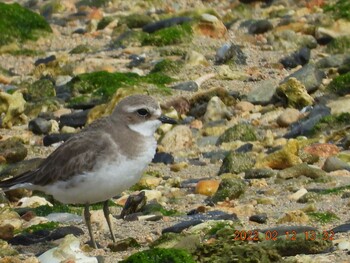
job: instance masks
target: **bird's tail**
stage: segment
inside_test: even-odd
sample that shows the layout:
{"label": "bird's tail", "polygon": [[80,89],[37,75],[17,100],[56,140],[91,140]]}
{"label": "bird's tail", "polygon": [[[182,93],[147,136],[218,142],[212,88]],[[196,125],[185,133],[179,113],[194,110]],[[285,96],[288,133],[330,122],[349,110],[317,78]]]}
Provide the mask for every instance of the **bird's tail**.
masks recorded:
{"label": "bird's tail", "polygon": [[18,185],[20,188],[20,185],[22,185],[28,182],[34,171],[28,171],[24,173],[23,173],[18,176],[13,177],[0,182],[0,188],[5,191],[16,188],[18,188],[14,186]]}

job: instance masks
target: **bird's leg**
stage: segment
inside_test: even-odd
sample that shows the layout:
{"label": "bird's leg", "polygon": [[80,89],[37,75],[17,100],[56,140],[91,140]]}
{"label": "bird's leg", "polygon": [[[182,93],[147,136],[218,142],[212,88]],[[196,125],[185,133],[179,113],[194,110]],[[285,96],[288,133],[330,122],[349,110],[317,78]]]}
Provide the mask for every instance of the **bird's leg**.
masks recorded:
{"label": "bird's leg", "polygon": [[109,207],[108,204],[109,200],[106,200],[103,205],[103,209],[104,215],[106,219],[110,232],[113,243],[115,243],[116,242],[112,227],[109,215],[110,215]]}
{"label": "bird's leg", "polygon": [[92,232],[91,221],[91,215],[89,211],[89,204],[86,204],[84,210],[84,216],[87,227],[89,232],[91,244],[92,244],[93,248],[97,249],[97,246]]}

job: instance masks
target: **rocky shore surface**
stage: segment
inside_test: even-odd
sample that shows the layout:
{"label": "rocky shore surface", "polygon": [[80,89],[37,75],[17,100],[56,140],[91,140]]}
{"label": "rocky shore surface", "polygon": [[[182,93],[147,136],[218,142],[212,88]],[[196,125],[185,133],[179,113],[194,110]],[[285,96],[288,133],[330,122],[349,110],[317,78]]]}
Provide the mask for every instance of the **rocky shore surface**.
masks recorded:
{"label": "rocky shore surface", "polygon": [[302,0],[242,1],[196,0],[179,1],[63,0],[28,0],[0,2],[0,180],[34,169],[62,142],[95,120],[109,114],[121,98],[131,94],[140,93],[152,95],[160,101],[164,114],[178,120],[178,125],[163,124],[157,132],[158,151],[139,183],[110,202],[117,242],[112,244],[100,204],[93,205],[92,218],[94,234],[101,248],[93,250],[86,242],[90,239],[82,217],[83,206],[63,205],[42,193],[20,189],[0,194],[0,263],[35,262],[350,262],[350,110],[350,3],[346,0]]}

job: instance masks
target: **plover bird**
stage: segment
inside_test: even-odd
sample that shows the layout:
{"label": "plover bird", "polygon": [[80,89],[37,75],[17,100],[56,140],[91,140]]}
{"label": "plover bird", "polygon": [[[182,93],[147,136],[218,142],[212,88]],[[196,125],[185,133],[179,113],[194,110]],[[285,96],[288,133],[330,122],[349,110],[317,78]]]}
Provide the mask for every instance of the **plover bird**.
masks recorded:
{"label": "plover bird", "polygon": [[19,188],[24,188],[42,191],[53,196],[57,200],[65,204],[85,204],[84,217],[90,236],[92,247],[97,248],[92,231],[90,218],[89,205],[104,201],[103,210],[113,241],[115,240],[110,220],[108,203],[110,199],[138,182],[144,169],[151,161],[154,156],[157,144],[153,134],[162,123],[176,124],[176,121],[161,114],[159,103],[150,96],[142,95],[133,95],[123,99],[119,102],[110,116],[97,120],[77,134],[73,136],[60,146],[42,162],[38,169],[26,172],[16,177],[0,182],[0,186],[4,191]]}

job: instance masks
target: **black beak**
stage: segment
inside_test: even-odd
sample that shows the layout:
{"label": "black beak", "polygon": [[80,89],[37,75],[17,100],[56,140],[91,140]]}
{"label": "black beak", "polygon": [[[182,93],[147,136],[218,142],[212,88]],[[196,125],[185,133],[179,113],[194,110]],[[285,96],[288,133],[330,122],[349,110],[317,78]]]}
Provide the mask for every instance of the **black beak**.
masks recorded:
{"label": "black beak", "polygon": [[163,123],[173,124],[177,124],[177,121],[176,120],[171,118],[164,115],[162,115],[157,119],[159,120]]}

